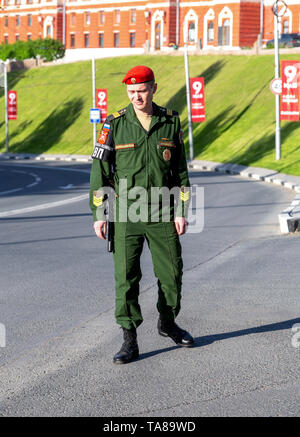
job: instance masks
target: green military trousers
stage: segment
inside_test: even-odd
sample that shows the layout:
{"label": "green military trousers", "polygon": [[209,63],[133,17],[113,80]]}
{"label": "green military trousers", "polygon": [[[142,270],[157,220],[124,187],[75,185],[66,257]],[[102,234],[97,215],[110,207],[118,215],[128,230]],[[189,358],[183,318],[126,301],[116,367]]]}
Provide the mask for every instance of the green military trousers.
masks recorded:
{"label": "green military trousers", "polygon": [[116,291],[116,298],[115,315],[117,323],[124,328],[129,329],[139,326],[143,320],[140,306],[138,302],[139,292],[139,285],[142,275],[140,265],[140,259],[144,242],[146,239],[151,253],[154,269],[154,273],[158,280],[158,294],[157,309],[163,318],[171,320],[175,319],[180,309],[182,274],[183,264],[182,262],[180,241],[175,228],[174,222],[115,222],[114,256]]}

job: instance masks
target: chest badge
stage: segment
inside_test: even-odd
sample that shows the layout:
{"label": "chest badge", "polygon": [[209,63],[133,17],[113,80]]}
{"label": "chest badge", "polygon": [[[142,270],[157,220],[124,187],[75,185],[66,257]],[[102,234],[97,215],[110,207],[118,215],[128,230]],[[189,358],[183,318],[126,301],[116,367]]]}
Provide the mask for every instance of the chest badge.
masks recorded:
{"label": "chest badge", "polygon": [[165,161],[169,161],[171,158],[171,151],[169,149],[165,149],[163,152],[163,158]]}

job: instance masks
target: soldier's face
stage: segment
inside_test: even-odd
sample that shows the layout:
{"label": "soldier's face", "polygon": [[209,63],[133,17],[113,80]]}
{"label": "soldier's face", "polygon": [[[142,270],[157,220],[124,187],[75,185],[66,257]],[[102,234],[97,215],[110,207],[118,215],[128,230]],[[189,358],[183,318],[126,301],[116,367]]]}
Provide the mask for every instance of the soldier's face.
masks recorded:
{"label": "soldier's face", "polygon": [[148,83],[142,83],[140,84],[133,84],[127,85],[127,93],[129,98],[135,109],[142,111],[146,111],[152,109],[152,104],[153,96],[157,88],[157,84],[152,85]]}

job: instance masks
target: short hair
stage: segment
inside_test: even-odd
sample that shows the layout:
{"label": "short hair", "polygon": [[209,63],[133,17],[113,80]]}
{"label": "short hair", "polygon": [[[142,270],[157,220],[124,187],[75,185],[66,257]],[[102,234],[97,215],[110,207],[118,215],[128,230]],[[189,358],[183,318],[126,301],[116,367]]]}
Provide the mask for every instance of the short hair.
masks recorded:
{"label": "short hair", "polygon": [[145,83],[149,84],[150,87],[153,88],[155,83],[155,79],[152,79],[152,80]]}

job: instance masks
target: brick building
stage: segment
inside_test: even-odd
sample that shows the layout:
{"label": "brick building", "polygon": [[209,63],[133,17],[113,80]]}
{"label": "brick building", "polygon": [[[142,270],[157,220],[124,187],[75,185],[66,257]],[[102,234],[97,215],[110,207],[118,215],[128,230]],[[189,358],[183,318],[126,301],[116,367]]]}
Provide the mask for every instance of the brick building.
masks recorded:
{"label": "brick building", "polygon": [[[273,20],[272,5],[275,0],[263,0],[263,11],[261,11],[261,0],[153,0],[149,1],[135,0],[104,0],[1,0],[0,17],[0,43],[12,43],[18,40],[24,40],[50,37],[59,39],[65,44],[67,52],[79,50],[86,51],[94,49],[106,51],[111,55],[115,52],[121,53],[126,51],[143,52],[145,47],[151,50],[170,50],[175,43],[181,48],[186,41],[191,48],[214,49],[219,50],[223,48],[238,49],[242,47],[252,47],[262,28],[264,41],[273,38]],[[281,32],[300,32],[300,0],[285,0],[288,7],[286,14],[281,20]]]}

